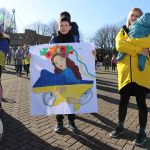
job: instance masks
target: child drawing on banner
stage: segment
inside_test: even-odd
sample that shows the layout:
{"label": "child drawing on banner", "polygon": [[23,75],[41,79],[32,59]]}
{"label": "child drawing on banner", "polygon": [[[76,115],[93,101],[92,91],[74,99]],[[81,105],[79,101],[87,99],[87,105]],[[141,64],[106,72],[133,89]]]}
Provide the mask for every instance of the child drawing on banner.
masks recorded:
{"label": "child drawing on banner", "polygon": [[[50,89],[48,93],[43,91],[42,97],[44,104],[50,106],[50,107],[58,105],[62,102],[64,101],[68,103],[69,104],[73,104],[74,106],[74,111],[77,111],[80,107],[80,106],[85,104],[90,101],[93,95],[92,89],[91,89],[93,85],[93,81],[83,80],[82,79],[81,74],[78,67],[75,63],[75,62],[71,60],[68,56],[74,53],[71,46],[52,46],[54,47],[50,47],[48,51],[41,51],[41,54],[48,58],[51,62],[54,67],[54,73],[49,72],[46,70],[42,70],[41,73],[41,77],[42,75],[49,79],[49,81],[45,81],[50,84],[53,88]],[[39,79],[42,81],[42,78]]]}

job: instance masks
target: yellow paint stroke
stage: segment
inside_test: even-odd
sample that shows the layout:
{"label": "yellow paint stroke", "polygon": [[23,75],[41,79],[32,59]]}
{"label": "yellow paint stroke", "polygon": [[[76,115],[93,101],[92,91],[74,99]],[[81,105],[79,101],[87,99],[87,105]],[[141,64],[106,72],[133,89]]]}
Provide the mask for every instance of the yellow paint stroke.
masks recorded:
{"label": "yellow paint stroke", "polygon": [[[56,106],[63,102],[67,102],[67,98],[70,98],[78,100],[80,99],[81,95],[91,88],[92,88],[93,84],[77,84],[73,85],[63,85],[61,86],[59,85],[43,87],[32,88],[32,89],[34,93],[38,93],[51,92],[55,94],[56,98],[55,103],[54,101],[54,106]],[[76,111],[80,108],[80,104],[78,103],[73,104],[74,106],[74,111]],[[62,89],[64,90],[61,90]]]}

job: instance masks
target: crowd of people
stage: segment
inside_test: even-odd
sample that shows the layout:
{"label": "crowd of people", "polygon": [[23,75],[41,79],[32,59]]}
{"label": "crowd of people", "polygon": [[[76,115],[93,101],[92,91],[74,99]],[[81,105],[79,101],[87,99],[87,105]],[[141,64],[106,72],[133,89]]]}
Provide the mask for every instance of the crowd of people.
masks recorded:
{"label": "crowd of people", "polygon": [[3,89],[1,83],[1,77],[3,72],[7,71],[5,65],[10,65],[14,64],[15,69],[16,73],[17,76],[20,77],[22,76],[22,69],[24,69],[27,78],[29,75],[30,59],[28,56],[29,50],[29,46],[20,46],[15,50],[14,50],[9,46],[10,40],[10,39],[9,35],[5,34],[1,26],[0,29],[0,35],[1,33],[0,42],[0,111],[2,106],[1,103],[2,101],[6,101],[5,100],[3,97]]}
{"label": "crowd of people", "polygon": [[26,72],[26,77],[28,77],[29,73],[30,59],[28,55],[29,53],[29,46],[19,46],[17,50],[15,51],[14,58],[15,63],[16,75],[21,77],[22,75],[22,70],[23,68]]}
{"label": "crowd of people", "polygon": [[[141,39],[135,39],[139,42],[134,43],[135,41],[128,37],[128,33],[123,26],[123,28],[121,28],[116,37],[116,48],[118,52],[122,52],[126,54],[122,60],[117,61],[115,54],[102,56],[101,54],[95,55],[95,50],[93,53],[96,57],[95,64],[96,69],[101,69],[102,65],[104,65],[105,70],[109,70],[110,65],[112,67],[112,71],[116,71],[116,67],[117,65],[118,77],[118,89],[120,96],[120,102],[118,114],[118,125],[110,134],[111,138],[118,137],[125,132],[124,125],[127,112],[127,108],[130,96],[135,96],[139,111],[139,125],[140,123],[139,133],[133,143],[137,145],[141,145],[146,142],[146,132],[145,132],[147,121],[148,112],[146,102],[146,96],[150,91],[150,82],[149,78],[150,70],[148,59],[147,59],[144,70],[140,71],[138,67],[138,54],[141,54],[149,58],[150,38],[149,36]],[[71,15],[67,12],[62,12],[59,19],[58,24],[58,35],[51,38],[50,43],[65,43],[80,42],[80,38],[78,30],[78,26],[76,22],[71,22]],[[16,76],[22,76],[22,70],[24,64],[27,77],[29,74],[30,59],[29,52],[29,47],[27,46],[23,47],[19,46],[14,55],[16,71]],[[1,79],[2,68],[4,65],[5,54],[8,60],[7,64],[11,63],[10,54],[8,52],[9,39],[10,40],[9,36],[4,34],[1,29],[1,40],[4,40],[5,46],[6,46],[3,51],[3,47],[0,47],[0,77]],[[140,8],[133,8],[129,13],[127,20],[126,28],[129,29],[132,24],[140,17],[144,14]],[[59,133],[63,132],[63,122],[64,116],[59,114],[60,115],[56,115],[56,125],[54,129],[55,132]],[[75,132],[78,130],[75,124],[75,114],[68,114],[68,127],[70,131]],[[0,81],[0,89],[2,94],[2,87]],[[1,93],[0,105],[1,107],[2,95]],[[66,58],[59,56],[60,57],[66,60]],[[142,47],[142,41],[144,46]],[[141,44],[140,46],[137,44]]]}
{"label": "crowd of people", "polygon": [[104,55],[103,53],[104,56],[101,55],[103,54],[97,54],[95,62],[95,66],[96,70],[102,69],[103,65],[105,70],[105,71],[109,70],[110,66],[111,68],[112,71],[116,71],[117,60],[116,59],[116,54],[108,54]]}

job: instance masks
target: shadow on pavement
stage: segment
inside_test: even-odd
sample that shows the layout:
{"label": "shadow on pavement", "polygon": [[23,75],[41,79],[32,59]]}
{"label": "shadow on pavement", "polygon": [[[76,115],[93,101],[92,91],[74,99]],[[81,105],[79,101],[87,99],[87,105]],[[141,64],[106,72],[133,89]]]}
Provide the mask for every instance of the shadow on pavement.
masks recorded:
{"label": "shadow on pavement", "polygon": [[111,128],[117,127],[116,126],[117,124],[112,121],[111,120],[106,118],[106,117],[99,115],[101,114],[96,113],[92,113],[91,115],[98,119],[103,123],[110,127]]}
{"label": "shadow on pavement", "polygon": [[[120,100],[110,97],[103,95],[97,94],[97,96],[98,98],[103,100],[104,101],[108,102],[109,103],[116,104],[114,105],[119,105],[120,101]],[[138,109],[137,104],[136,104],[130,102],[129,101],[128,108],[137,109]],[[150,108],[148,106],[148,112],[150,112]],[[118,107],[119,107],[120,106],[118,106]]]}
{"label": "shadow on pavement", "polygon": [[6,69],[6,71],[2,73],[7,74],[16,75],[16,71],[7,71]]}
{"label": "shadow on pavement", "polygon": [[[118,125],[117,124],[110,120],[104,117],[99,114],[95,113],[92,113],[91,115],[99,119],[103,124],[98,123],[88,119],[84,118],[80,116],[76,116],[77,119],[81,121],[86,122],[100,128],[101,129],[103,129],[107,131],[107,132],[111,132],[113,129],[114,128]],[[125,129],[125,133],[118,137],[117,139],[123,139],[128,140],[132,142],[136,137],[137,133],[127,129]],[[139,147],[148,149],[149,147],[150,149],[150,138],[147,138],[147,142],[142,145],[143,146],[137,146]],[[100,149],[103,145],[104,146],[103,150],[105,147],[107,145],[104,145],[105,144],[96,139],[94,139],[93,142],[97,143],[97,144],[99,147]],[[80,130],[79,135],[82,135],[83,137],[83,131],[82,133]],[[84,135],[87,136],[90,141],[90,139],[91,137],[88,135]],[[108,148],[108,150],[111,148],[113,149],[112,147],[106,147],[106,149]],[[91,148],[90,146],[89,148]],[[103,125],[104,124],[106,125]]]}
{"label": "shadow on pavement", "polygon": [[51,150],[55,149],[60,150],[64,150],[62,149],[57,147],[52,146],[48,143],[43,140],[34,134],[27,128],[26,128],[24,124],[21,123],[21,122],[14,118],[10,115],[3,111],[0,113],[0,117],[3,121],[4,127],[4,135],[2,140],[0,144],[0,149],[3,150],[34,150]]}
{"label": "shadow on pavement", "polygon": [[98,85],[96,86],[98,90],[100,90],[112,93],[117,93],[118,95],[118,89],[116,89],[109,87]]}
{"label": "shadow on pavement", "polygon": [[77,119],[81,121],[86,122],[97,127],[104,129],[109,132],[113,129],[111,128],[114,128],[117,124],[106,118],[102,116],[95,113],[92,113],[91,115],[99,119],[102,123],[98,123],[94,121],[84,118],[80,116],[76,116]]}
{"label": "shadow on pavement", "polygon": [[9,103],[15,103],[17,102],[13,100],[8,98],[4,98],[3,97],[2,102]]}
{"label": "shadow on pavement", "polygon": [[96,72],[96,74],[106,74],[117,75],[119,73],[110,71],[106,71],[104,72]]}
{"label": "shadow on pavement", "polygon": [[105,85],[108,86],[112,86],[118,88],[118,84],[110,81],[100,80],[101,79],[96,79],[96,83],[99,84]]}
{"label": "shadow on pavement", "polygon": [[82,131],[78,131],[78,132],[77,134],[73,134],[69,132],[68,134],[73,138],[80,142],[82,144],[87,148],[84,149],[89,148],[93,150],[116,150],[116,149],[102,142],[98,139],[94,138],[94,137],[87,134]]}
{"label": "shadow on pavement", "polygon": [[[137,135],[138,134],[130,130],[126,129],[124,134],[121,134],[123,135],[118,138],[122,139],[126,139],[131,141],[132,142],[133,142]],[[147,136],[147,140],[143,145],[139,146],[134,146],[136,147],[145,148],[143,149],[149,150],[150,148],[150,138],[148,137]]]}

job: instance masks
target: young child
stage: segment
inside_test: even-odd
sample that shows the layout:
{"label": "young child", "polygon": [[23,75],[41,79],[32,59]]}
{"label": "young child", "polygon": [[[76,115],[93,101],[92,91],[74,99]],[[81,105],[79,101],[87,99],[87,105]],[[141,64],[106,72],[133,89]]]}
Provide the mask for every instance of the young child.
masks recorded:
{"label": "young child", "polygon": [[[81,42],[80,41],[79,28],[76,22],[71,22],[71,29],[70,32],[74,35],[74,39],[75,38],[77,42]],[[69,12],[65,11],[64,11],[60,13],[60,18],[65,17],[69,19],[71,21],[71,16]]]}
{"label": "young child", "polygon": [[[73,34],[70,32],[71,28],[71,24],[70,20],[66,17],[62,17],[62,19],[61,17],[58,23],[58,35],[53,37],[50,42],[51,43],[71,43],[76,42]],[[57,124],[54,130],[56,133],[60,133],[63,132],[63,122],[64,116],[62,115],[56,115],[56,118]],[[75,114],[68,114],[68,118],[69,122],[68,125],[68,129],[73,132],[76,132],[77,130],[77,128],[75,124]]]}

